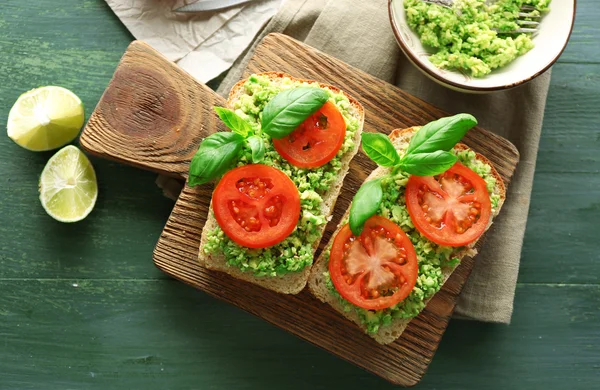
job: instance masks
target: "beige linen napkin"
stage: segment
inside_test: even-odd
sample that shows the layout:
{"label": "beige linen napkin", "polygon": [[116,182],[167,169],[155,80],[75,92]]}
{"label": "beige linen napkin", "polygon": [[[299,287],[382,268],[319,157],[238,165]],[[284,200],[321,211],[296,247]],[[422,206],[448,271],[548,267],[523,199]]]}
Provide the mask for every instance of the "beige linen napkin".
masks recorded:
{"label": "beige linen napkin", "polygon": [[[523,239],[527,218],[536,159],[550,77],[549,71],[528,84],[512,90],[483,95],[464,94],[447,89],[430,80],[414,67],[400,51],[393,35],[388,18],[387,0],[364,1],[352,0],[288,0],[257,38],[256,43],[267,33],[280,32],[287,34],[366,72],[398,86],[404,90],[451,113],[468,112],[477,118],[480,126],[507,138],[515,144],[521,155],[519,166],[511,184],[505,205],[494,223],[462,293],[455,312],[457,317],[493,322],[510,323]],[[225,96],[231,86],[239,79],[241,72],[252,53],[252,48],[238,60],[220,86],[217,92]]]}
{"label": "beige linen napkin", "polygon": [[[487,236],[484,247],[477,257],[474,269],[462,293],[455,313],[457,317],[491,322],[510,323],[523,238],[528,211],[537,152],[550,76],[550,71],[525,85],[513,90],[483,95],[470,95],[449,90],[428,79],[409,63],[397,46],[389,23],[386,0],[287,0],[255,40],[253,45],[237,60],[216,91],[225,97],[234,83],[238,81],[245,65],[253,53],[255,45],[269,32],[279,32],[289,35],[371,74],[389,82],[451,113],[466,112],[475,115],[481,126],[511,140],[521,152],[521,160],[510,187],[506,203]],[[180,188],[178,184],[161,177],[157,182],[169,197],[176,197]]]}

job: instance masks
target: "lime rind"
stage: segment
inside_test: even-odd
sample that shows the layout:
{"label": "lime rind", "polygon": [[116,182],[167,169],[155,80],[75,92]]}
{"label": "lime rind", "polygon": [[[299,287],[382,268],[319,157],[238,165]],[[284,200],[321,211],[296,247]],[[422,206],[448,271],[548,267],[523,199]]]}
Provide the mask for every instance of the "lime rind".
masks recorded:
{"label": "lime rind", "polygon": [[93,209],[97,199],[98,191],[96,175],[92,165],[86,155],[75,146],[70,145],[61,149],[49,159],[40,177],[40,202],[47,213],[57,221],[68,223],[80,221],[87,217]]}

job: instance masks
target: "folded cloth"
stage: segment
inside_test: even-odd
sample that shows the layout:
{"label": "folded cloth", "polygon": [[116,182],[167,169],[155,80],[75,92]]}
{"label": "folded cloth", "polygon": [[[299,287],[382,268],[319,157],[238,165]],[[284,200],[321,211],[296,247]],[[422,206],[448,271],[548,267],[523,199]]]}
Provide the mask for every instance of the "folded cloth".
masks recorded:
{"label": "folded cloth", "polygon": [[[344,61],[372,75],[396,85],[402,89],[450,113],[469,112],[478,119],[479,125],[508,139],[515,144],[521,155],[519,166],[509,188],[506,202],[486,238],[483,249],[477,257],[473,271],[462,292],[455,313],[455,317],[489,322],[510,323],[512,312],[521,251],[531,194],[533,177],[546,99],[551,75],[549,71],[526,84],[512,90],[482,95],[465,94],[445,88],[430,80],[411,64],[398,48],[389,23],[386,0],[287,0],[246,51],[234,64],[216,91],[225,97],[238,80],[255,47],[266,34],[273,32],[283,33]],[[168,196],[176,197],[178,192],[161,185]]]}
{"label": "folded cloth", "polygon": [[257,33],[276,12],[284,0],[263,0],[216,11],[183,13],[173,11],[196,0],[105,0],[122,22],[137,39],[143,40],[203,83],[213,79],[229,68],[235,60],[250,44]]}

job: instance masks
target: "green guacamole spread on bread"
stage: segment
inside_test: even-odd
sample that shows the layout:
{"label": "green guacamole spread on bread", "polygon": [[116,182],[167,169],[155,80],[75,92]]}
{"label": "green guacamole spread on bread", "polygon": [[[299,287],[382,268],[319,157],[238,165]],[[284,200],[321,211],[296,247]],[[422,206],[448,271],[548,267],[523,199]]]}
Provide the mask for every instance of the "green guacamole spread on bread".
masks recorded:
{"label": "green guacamole spread on bread", "polygon": [[[335,104],[346,121],[346,133],[344,142],[336,157],[321,167],[310,169],[299,168],[290,164],[279,155],[273,146],[271,138],[265,133],[260,131],[262,111],[267,103],[282,90],[304,86],[320,87],[318,83],[307,83],[296,81],[286,77],[274,79],[260,75],[251,75],[243,85],[243,91],[233,103],[232,109],[250,124],[255,132],[262,138],[266,151],[262,164],[274,167],[282,171],[292,179],[300,194],[301,206],[300,219],[294,231],[280,243],[263,249],[252,249],[240,246],[229,239],[219,227],[209,232],[207,241],[203,249],[206,254],[220,254],[225,257],[227,264],[258,276],[277,276],[292,272],[298,272],[313,264],[313,246],[321,237],[320,228],[328,222],[322,211],[323,197],[338,179],[342,168],[342,157],[355,147],[354,137],[360,126],[355,109],[344,94],[333,90],[325,89],[330,94],[329,101]],[[251,164],[251,148],[244,146],[237,161],[237,166]]]}
{"label": "green guacamole spread on bread", "polygon": [[[416,252],[419,266],[417,282],[408,297],[396,305],[383,310],[367,310],[354,305],[342,298],[335,288],[328,272],[324,274],[327,288],[342,304],[345,311],[355,311],[369,333],[376,333],[381,327],[391,324],[393,319],[399,318],[403,319],[412,318],[418,315],[425,306],[425,301],[439,291],[443,282],[443,268],[454,268],[460,261],[454,256],[465,247],[456,248],[441,246],[432,242],[422,235],[415,229],[408,212],[405,202],[405,187],[410,175],[402,171],[398,172],[383,179],[383,200],[376,215],[387,218],[399,225],[408,236],[413,244]],[[489,165],[477,159],[475,152],[468,150],[463,150],[456,153],[460,163],[471,169],[485,180],[490,197],[493,214],[499,206],[500,196],[496,190],[496,180]],[[326,259],[329,260],[329,252],[325,252]]]}

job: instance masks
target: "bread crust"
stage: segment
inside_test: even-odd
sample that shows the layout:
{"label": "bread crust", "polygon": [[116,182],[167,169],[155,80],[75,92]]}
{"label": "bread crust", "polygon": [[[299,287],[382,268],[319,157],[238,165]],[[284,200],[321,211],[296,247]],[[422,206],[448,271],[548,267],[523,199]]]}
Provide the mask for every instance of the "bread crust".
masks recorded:
{"label": "bread crust", "polygon": [[[313,266],[308,283],[310,292],[319,300],[330,305],[339,312],[366,332],[366,326],[361,323],[358,314],[354,311],[345,312],[338,298],[331,293],[327,287],[322,273],[328,271],[328,261],[324,250]],[[380,344],[387,344],[397,340],[412,319],[394,319],[392,324],[380,327],[376,334],[368,334]],[[496,179],[496,190],[500,195],[498,206],[491,218],[486,230],[491,226],[493,218],[499,213],[506,197],[506,192],[504,182],[489,160],[480,154],[476,153],[477,159],[490,165],[492,169],[491,173]],[[396,148],[403,148],[408,145],[409,140],[421,127],[412,127],[405,129],[397,129],[392,131],[389,137]],[[372,180],[390,173],[390,168],[377,167],[365,181]],[[473,248],[478,240],[477,240],[455,255],[460,259],[466,256],[474,256],[477,252]],[[446,282],[457,266],[442,268],[443,280],[442,285]],[[333,239],[344,225],[340,224],[325,248],[330,249],[333,243]],[[463,144],[457,144],[454,148],[460,151],[471,149]],[[347,220],[350,208],[348,208],[341,221]],[[425,303],[431,299],[430,297]]]}
{"label": "bread crust", "polygon": [[[214,216],[211,200],[207,221],[202,232],[200,248],[198,258],[199,262],[209,269],[227,273],[237,278],[283,294],[296,294],[303,290],[306,285],[311,266],[307,266],[301,271],[274,277],[265,276],[261,277],[256,276],[250,272],[245,272],[238,268],[227,264],[224,254],[205,254],[203,250],[209,232],[215,229],[218,225]],[[323,201],[321,211],[328,221],[332,213],[345,177],[349,170],[349,164],[358,151],[364,120],[364,109],[358,101],[338,88],[324,83],[318,83],[320,87],[329,89],[337,93],[343,93],[349,100],[356,118],[359,122],[359,127],[354,136],[354,148],[346,153],[341,160],[342,168],[337,179],[332,185],[329,191],[322,196]],[[244,79],[235,84],[231,90],[226,104],[232,109],[234,103],[243,93],[243,85],[248,79]],[[265,72],[257,75],[268,77],[272,80],[289,78],[295,81],[313,83],[317,81],[294,78],[290,75],[280,72]],[[316,240],[313,244],[313,256],[319,245],[320,240]],[[319,232],[322,237],[326,224],[319,226]]]}

